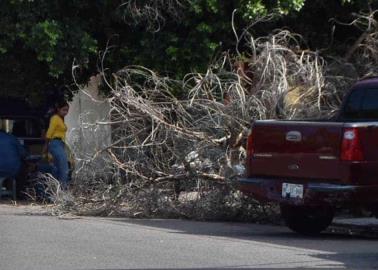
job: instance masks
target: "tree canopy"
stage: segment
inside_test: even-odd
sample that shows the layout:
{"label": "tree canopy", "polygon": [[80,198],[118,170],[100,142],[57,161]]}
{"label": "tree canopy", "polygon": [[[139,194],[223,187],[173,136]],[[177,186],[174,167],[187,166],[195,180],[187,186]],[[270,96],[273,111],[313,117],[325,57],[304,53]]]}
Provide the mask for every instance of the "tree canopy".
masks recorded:
{"label": "tree canopy", "polygon": [[[343,54],[360,33],[358,29],[347,26],[339,26],[332,35],[332,28],[335,21],[349,22],[354,18],[352,14],[377,8],[377,1],[347,0],[318,0],[314,1],[296,0],[227,0],[86,0],[2,0],[0,4],[0,96],[19,96],[33,100],[43,101],[53,95],[58,95],[65,89],[69,89],[73,81],[73,66],[77,67],[75,75],[79,83],[85,83],[91,75],[98,73],[104,67],[109,73],[114,72],[126,65],[142,65],[173,77],[180,77],[191,71],[204,72],[209,63],[222,52],[235,50],[235,38],[231,23],[232,16],[235,9],[235,26],[239,31],[260,17],[274,13],[273,19],[254,28],[256,35],[264,35],[276,28],[288,28],[302,35],[312,49],[322,49],[327,48],[336,54]],[[68,95],[71,90],[65,90]]]}

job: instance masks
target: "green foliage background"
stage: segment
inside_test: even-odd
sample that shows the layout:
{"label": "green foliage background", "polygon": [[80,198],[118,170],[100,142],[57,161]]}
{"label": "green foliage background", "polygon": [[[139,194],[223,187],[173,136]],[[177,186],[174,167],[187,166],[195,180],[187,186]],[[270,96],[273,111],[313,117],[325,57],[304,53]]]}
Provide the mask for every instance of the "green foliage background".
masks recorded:
{"label": "green foliage background", "polygon": [[[340,21],[347,22],[353,19],[353,14],[377,7],[377,1],[345,0],[189,0],[179,12],[179,16],[173,16],[162,7],[161,11],[165,19],[159,31],[150,31],[147,21],[132,22],[133,14],[126,7],[127,0],[1,0],[0,5],[0,95],[22,97],[37,102],[43,102],[62,93],[63,86],[71,86],[73,82],[72,69],[73,64],[79,66],[77,77],[80,83],[84,83],[100,70],[100,60],[106,48],[108,48],[104,63],[108,73],[116,71],[126,65],[142,65],[164,74],[179,78],[190,71],[203,72],[211,61],[224,51],[235,52],[235,39],[231,26],[232,12],[237,9],[235,24],[241,30],[258,17],[273,13],[276,19],[268,23],[260,24],[254,29],[256,36],[269,34],[275,28],[287,28],[304,36],[310,48],[315,50],[327,48],[329,55],[342,55],[360,34],[358,29],[348,26],[338,26],[332,39],[331,31],[334,24],[329,20],[334,18]],[[140,8],[152,0],[136,0]],[[71,91],[69,87],[64,91],[69,95]]]}

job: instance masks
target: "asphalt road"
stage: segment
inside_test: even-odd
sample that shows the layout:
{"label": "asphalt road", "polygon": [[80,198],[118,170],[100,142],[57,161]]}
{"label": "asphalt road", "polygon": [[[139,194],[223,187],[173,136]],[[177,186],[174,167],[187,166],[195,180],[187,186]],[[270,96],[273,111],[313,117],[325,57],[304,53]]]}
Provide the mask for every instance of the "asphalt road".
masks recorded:
{"label": "asphalt road", "polygon": [[318,238],[303,237],[293,233],[284,227],[235,223],[216,223],[173,220],[138,220],[105,218],[86,218],[60,219],[56,217],[26,214],[23,209],[7,206],[0,206],[0,270],[86,269],[90,270],[111,269],[235,269],[243,268],[258,269],[348,268],[359,269],[378,269],[378,240],[345,235],[325,234]]}

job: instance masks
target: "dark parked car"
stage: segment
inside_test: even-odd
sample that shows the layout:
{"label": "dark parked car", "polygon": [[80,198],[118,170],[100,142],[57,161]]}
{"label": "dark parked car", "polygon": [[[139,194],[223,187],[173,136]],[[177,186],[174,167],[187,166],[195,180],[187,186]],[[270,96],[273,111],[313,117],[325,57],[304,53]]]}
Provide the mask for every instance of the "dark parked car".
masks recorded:
{"label": "dark parked car", "polygon": [[257,121],[253,123],[252,131],[248,139],[247,169],[245,177],[240,180],[240,188],[243,192],[263,201],[272,201],[280,203],[282,215],[288,227],[297,232],[308,234],[318,233],[329,226],[334,216],[335,209],[350,207],[365,207],[378,214],[378,78],[372,78],[357,82],[346,96],[337,118],[330,120],[308,121]]}
{"label": "dark parked car", "polygon": [[44,143],[44,120],[42,110],[33,109],[28,106],[26,102],[19,100],[7,98],[2,98],[0,101],[0,118],[1,126],[7,132],[17,137],[22,145],[23,145],[27,154],[25,162],[22,170],[16,180],[18,197],[22,197],[22,192],[27,184],[28,177],[33,170],[37,167],[36,164],[42,160],[42,150]]}

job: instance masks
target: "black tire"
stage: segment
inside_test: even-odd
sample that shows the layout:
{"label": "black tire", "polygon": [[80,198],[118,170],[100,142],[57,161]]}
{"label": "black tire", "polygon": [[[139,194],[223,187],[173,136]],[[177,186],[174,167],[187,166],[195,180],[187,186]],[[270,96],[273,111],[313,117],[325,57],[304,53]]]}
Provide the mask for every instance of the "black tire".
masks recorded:
{"label": "black tire", "polygon": [[370,212],[371,210],[373,216],[378,219],[378,204],[373,205],[370,209]]}
{"label": "black tire", "polygon": [[306,235],[316,235],[327,228],[331,223],[334,216],[334,212],[332,208],[328,206],[315,206],[317,207],[287,205],[283,204],[281,206],[281,214],[287,226],[288,227],[295,232]]}

